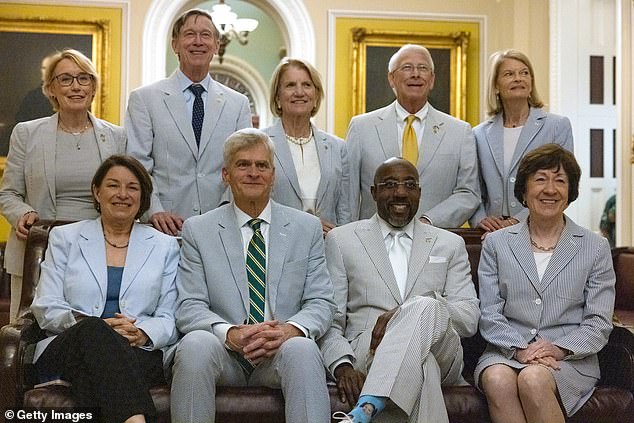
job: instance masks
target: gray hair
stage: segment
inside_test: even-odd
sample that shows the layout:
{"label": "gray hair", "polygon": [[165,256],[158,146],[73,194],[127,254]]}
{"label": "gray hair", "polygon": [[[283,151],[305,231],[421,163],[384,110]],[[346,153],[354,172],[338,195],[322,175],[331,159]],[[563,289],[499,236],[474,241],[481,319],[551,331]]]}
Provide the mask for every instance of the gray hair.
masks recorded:
{"label": "gray hair", "polygon": [[388,63],[388,72],[393,72],[399,62],[401,57],[404,53],[408,51],[413,50],[420,52],[426,56],[430,62],[431,66],[432,73],[434,73],[434,63],[431,54],[427,48],[420,45],[412,44],[405,44],[396,52],[392,55]]}
{"label": "gray hair", "polygon": [[226,140],[224,144],[223,155],[223,166],[228,169],[235,155],[240,151],[254,147],[258,145],[264,145],[267,149],[269,153],[269,160],[272,167],[274,167],[274,154],[275,148],[273,143],[266,133],[258,129],[252,128],[245,128],[237,131],[230,135]]}

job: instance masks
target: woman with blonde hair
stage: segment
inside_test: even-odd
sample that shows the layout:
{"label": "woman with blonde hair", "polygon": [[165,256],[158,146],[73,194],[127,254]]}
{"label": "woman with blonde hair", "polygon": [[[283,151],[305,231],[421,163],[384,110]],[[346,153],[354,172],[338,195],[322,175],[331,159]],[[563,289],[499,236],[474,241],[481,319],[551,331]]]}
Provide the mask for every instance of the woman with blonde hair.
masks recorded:
{"label": "woman with blonde hair", "polygon": [[516,50],[510,49],[496,52],[490,58],[490,78],[487,90],[487,111],[490,118],[474,128],[479,165],[482,203],[470,219],[471,226],[481,228],[487,232],[492,232],[525,219],[528,211],[513,196],[517,170],[521,159],[528,152],[547,143],[555,143],[573,152],[573,137],[569,118],[546,112],[535,85],[535,76],[532,64],[526,55]]}
{"label": "woman with blonde hair", "polygon": [[264,129],[275,145],[275,160],[276,174],[272,197],[276,201],[287,206],[306,211],[321,218],[324,235],[335,226],[347,223],[351,220],[349,200],[349,171],[345,144],[340,138],[319,130],[310,120],[317,113],[324,95],[323,86],[318,71],[304,59],[284,58],[275,70],[272,78],[270,104],[271,112],[280,119],[275,125]]}
{"label": "woman with blonde hair", "polygon": [[11,276],[11,294],[10,321],[16,320],[21,294],[22,272],[25,242],[30,228],[38,219],[77,220],[94,218],[98,215],[93,207],[90,186],[92,176],[101,163],[111,155],[124,152],[126,140],[124,129],[95,117],[89,110],[99,86],[99,77],[92,62],[78,50],[66,49],[51,56],[44,71],[43,90],[56,113],[50,116],[17,124],[12,132],[6,166],[0,192],[0,212],[11,225],[5,256],[5,268]]}

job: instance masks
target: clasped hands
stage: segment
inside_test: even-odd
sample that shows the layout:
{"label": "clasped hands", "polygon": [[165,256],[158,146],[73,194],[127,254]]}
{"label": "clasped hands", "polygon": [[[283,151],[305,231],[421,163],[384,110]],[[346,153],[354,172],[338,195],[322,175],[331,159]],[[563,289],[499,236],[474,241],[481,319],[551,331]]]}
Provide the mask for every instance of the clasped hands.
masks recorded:
{"label": "clasped hands", "polygon": [[266,359],[274,356],[284,342],[289,339],[296,336],[304,336],[300,329],[288,323],[280,323],[277,319],[260,323],[247,325],[239,325],[231,327],[227,333],[226,338],[226,344],[231,350],[244,356],[252,365],[256,366]]}
{"label": "clasped hands", "polygon": [[517,349],[515,353],[515,359],[523,364],[540,364],[551,368],[557,370],[560,368],[559,361],[563,360],[566,357],[567,353],[559,347],[542,338],[538,338],[536,341],[528,345],[527,349]]}
{"label": "clasped hands", "polygon": [[115,317],[103,319],[107,324],[119,334],[128,340],[129,344],[133,347],[141,347],[147,344],[149,339],[145,332],[134,325],[137,319],[127,317],[120,313],[115,313]]}

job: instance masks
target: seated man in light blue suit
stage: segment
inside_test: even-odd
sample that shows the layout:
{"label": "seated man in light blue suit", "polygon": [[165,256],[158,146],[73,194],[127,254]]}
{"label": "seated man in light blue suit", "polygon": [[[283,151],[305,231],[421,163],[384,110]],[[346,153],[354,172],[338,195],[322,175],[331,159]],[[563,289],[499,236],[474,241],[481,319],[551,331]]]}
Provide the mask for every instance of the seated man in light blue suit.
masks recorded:
{"label": "seated man in light blue suit", "polygon": [[355,222],[332,229],[325,240],[328,268],[332,277],[338,309],[332,326],[319,341],[325,363],[335,377],[342,402],[348,402],[352,411],[347,415],[337,412],[334,417],[350,423],[367,423],[389,403],[392,407],[380,416],[383,420],[416,423],[436,423],[449,422],[440,385],[462,384],[463,355],[460,338],[475,335],[480,314],[466,249],[462,238],[450,232],[422,223],[415,218],[421,194],[417,169],[404,159],[391,158],[378,167],[371,191],[377,211],[370,219]]}
{"label": "seated man in light blue suit", "polygon": [[416,215],[425,223],[444,228],[459,227],[470,217],[480,204],[480,191],[475,143],[471,125],[437,110],[428,101],[428,97],[434,86],[435,77],[433,60],[428,50],[422,46],[409,44],[403,46],[391,57],[388,67],[388,81],[396,96],[396,100],[388,106],[355,117],[351,120],[346,138],[350,170],[351,204],[352,218],[368,219],[375,213],[375,206],[370,192],[375,170],[384,161],[391,157],[403,157],[416,166],[421,184],[424,188]]}
{"label": "seated man in light blue suit", "polygon": [[133,91],[129,97],[125,123],[128,140],[127,152],[139,160],[152,175],[154,187],[151,206],[147,214],[148,219],[157,229],[175,236],[181,229],[183,220],[215,208],[221,203],[225,189],[221,179],[222,156],[221,151],[224,140],[235,130],[252,126],[248,98],[212,80],[208,72],[210,63],[219,46],[219,34],[208,12],[200,9],[192,9],[182,14],[172,26],[172,47],[179,59],[180,67],[168,78]]}
{"label": "seated man in light blue suit", "polygon": [[178,347],[174,361],[171,400],[172,422],[215,422],[215,385],[261,385],[282,388],[286,404],[286,421],[292,423],[329,423],[330,405],[321,355],[314,339],[321,337],[330,326],[335,308],[332,284],[325,263],[321,223],[317,217],[273,202],[270,195],[274,180],[274,147],[267,135],[257,129],[243,129],[230,136],[225,143],[222,176],[231,189],[233,201],[201,216],[193,217],[184,222],[182,252],[177,279],[178,296],[176,317],[178,329],[185,334]]}

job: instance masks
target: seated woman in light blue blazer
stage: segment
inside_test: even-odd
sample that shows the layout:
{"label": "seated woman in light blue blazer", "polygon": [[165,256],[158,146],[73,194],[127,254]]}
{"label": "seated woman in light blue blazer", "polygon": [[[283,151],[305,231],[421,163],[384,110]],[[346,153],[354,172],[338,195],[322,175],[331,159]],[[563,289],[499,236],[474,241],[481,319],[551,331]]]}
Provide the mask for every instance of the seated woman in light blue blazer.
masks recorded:
{"label": "seated woman in light blue blazer", "polygon": [[36,344],[35,363],[42,382],[59,379],[69,382],[80,407],[99,407],[102,422],[142,422],[156,413],[149,391],[150,386],[165,383],[164,370],[168,349],[177,339],[174,315],[176,297],[175,278],[179,257],[179,248],[176,239],[147,226],[134,222],[149,208],[152,185],[149,174],[137,160],[127,156],[116,155],[105,160],[94,176],[92,186],[94,205],[102,217],[52,228],[39,282],[31,308],[40,326],[50,336]]}
{"label": "seated woman in light blue blazer", "polygon": [[581,171],[572,153],[557,144],[547,144],[526,154],[520,163],[515,186],[515,197],[529,210],[526,221],[489,234],[484,241],[478,272],[481,314],[480,332],[488,344],[475,369],[475,381],[486,395],[493,423],[510,422],[518,423],[535,422],[564,423],[565,416],[572,416],[591,396],[600,377],[597,354],[606,344],[611,331],[615,292],[615,278],[609,244],[605,238],[575,224],[563,211],[577,198]]}
{"label": "seated woman in light blue blazer", "polygon": [[544,105],[536,89],[533,67],[527,56],[515,49],[495,52],[491,57],[490,79],[487,89],[487,110],[490,118],[474,128],[478,158],[482,203],[470,219],[470,225],[491,232],[516,223],[526,218],[526,211],[513,195],[516,181],[516,174],[521,159],[528,152],[546,143],[556,143],[573,152],[573,139],[571,126],[568,118],[549,113],[541,109]]}
{"label": "seated woman in light blue blazer", "polygon": [[347,152],[344,141],[337,137],[319,130],[310,120],[318,111],[324,95],[323,86],[318,71],[304,59],[284,58],[275,70],[272,78],[271,87],[270,107],[273,115],[281,118],[276,124],[263,130],[275,144],[275,181],[272,193],[272,199],[281,204],[314,214],[321,219],[324,235],[334,227],[351,221],[349,198],[349,170],[347,158]]}

